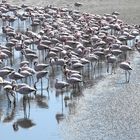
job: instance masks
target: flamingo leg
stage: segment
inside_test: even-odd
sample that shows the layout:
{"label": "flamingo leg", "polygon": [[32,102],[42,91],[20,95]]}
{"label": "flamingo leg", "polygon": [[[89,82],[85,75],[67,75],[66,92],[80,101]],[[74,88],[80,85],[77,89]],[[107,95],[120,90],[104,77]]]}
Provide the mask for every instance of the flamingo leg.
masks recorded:
{"label": "flamingo leg", "polygon": [[127,83],[127,71],[125,71],[125,77]]}
{"label": "flamingo leg", "polygon": [[116,64],[112,63],[112,70],[111,74],[114,72],[115,75],[115,65]]}
{"label": "flamingo leg", "polygon": [[72,85],[74,90],[75,87],[75,84]]}
{"label": "flamingo leg", "polygon": [[90,64],[92,65],[90,65],[92,70],[93,66],[93,63],[92,60]]}
{"label": "flamingo leg", "polygon": [[49,88],[49,78],[47,78],[48,82],[48,84],[47,91]]}
{"label": "flamingo leg", "polygon": [[50,99],[49,90],[47,88],[48,97],[48,101]]}
{"label": "flamingo leg", "polygon": [[127,52],[124,52],[124,58],[126,61],[127,57]]}
{"label": "flamingo leg", "polygon": [[63,90],[61,94],[62,106],[62,115],[63,113]]}
{"label": "flamingo leg", "polygon": [[[116,70],[118,63],[116,61],[114,68],[115,67]],[[116,71],[115,72],[116,74]]]}
{"label": "flamingo leg", "polygon": [[54,68],[52,64],[51,68],[52,66],[52,72],[54,75]]}
{"label": "flamingo leg", "polygon": [[9,103],[11,104],[11,102],[8,92],[6,92],[6,95]]}
{"label": "flamingo leg", "polygon": [[24,95],[23,100],[23,107],[24,113],[24,117],[27,118],[26,105],[26,97]]}
{"label": "flamingo leg", "polygon": [[43,82],[41,77],[41,96],[43,96]]}
{"label": "flamingo leg", "polygon": [[95,61],[94,68],[94,72],[95,74],[95,69],[98,62],[99,61]]}
{"label": "flamingo leg", "polygon": [[37,79],[37,80],[34,84],[34,88],[37,89],[36,85],[39,81],[39,79]]}
{"label": "flamingo leg", "polygon": [[113,74],[114,68],[113,63],[111,63],[111,74]]}
{"label": "flamingo leg", "polygon": [[32,74],[31,79],[34,84],[34,78]]}
{"label": "flamingo leg", "polygon": [[107,63],[107,73],[109,73],[109,63]]}
{"label": "flamingo leg", "polygon": [[28,114],[28,119],[30,116],[30,100],[28,96],[28,103],[29,107]]}
{"label": "flamingo leg", "polygon": [[43,88],[43,82],[41,77],[41,91]]}
{"label": "flamingo leg", "polygon": [[78,82],[78,91],[80,91],[80,86]]}
{"label": "flamingo leg", "polygon": [[128,71],[128,82],[127,80],[128,84],[130,80],[130,75],[131,75],[130,71]]}
{"label": "flamingo leg", "polygon": [[11,92],[10,91],[12,98],[13,96],[14,100],[13,104],[15,105],[16,104],[16,100],[15,93]]}

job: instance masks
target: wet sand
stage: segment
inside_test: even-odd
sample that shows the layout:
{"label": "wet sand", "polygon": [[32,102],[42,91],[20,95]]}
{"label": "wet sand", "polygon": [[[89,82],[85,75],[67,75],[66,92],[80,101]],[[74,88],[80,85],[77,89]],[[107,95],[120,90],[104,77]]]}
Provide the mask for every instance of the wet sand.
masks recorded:
{"label": "wet sand", "polygon": [[139,61],[140,57],[140,53],[135,53],[135,57],[132,57],[133,61],[132,62],[133,71],[131,75],[131,79],[130,83],[126,84],[124,78],[125,80],[124,73],[118,68],[117,74],[108,76],[91,88],[84,90],[84,97],[80,99],[80,101],[75,105],[76,107],[73,115],[69,115],[67,119],[62,122],[61,126],[62,134],[65,139],[69,138],[69,140],[85,140],[83,139],[89,140],[93,139],[94,140],[133,140],[138,140],[140,137],[140,92],[139,94],[140,88],[140,81],[139,83],[140,75],[140,63]]}
{"label": "wet sand", "polygon": [[[82,3],[83,5],[84,6],[80,7],[80,11],[103,15],[105,13],[113,13],[111,12],[116,11],[120,12],[120,16],[119,17],[126,22],[130,24],[139,24],[140,22],[140,11],[139,4],[140,6],[140,1],[136,0],[130,1],[132,0],[79,0],[78,2]],[[16,4],[20,5],[24,3],[25,4],[27,4],[31,6],[43,6],[41,7],[48,5],[54,5],[60,7],[68,7],[75,10],[74,3],[78,1],[74,0],[69,0],[71,1],[65,0],[57,0],[53,1],[47,0],[49,1],[43,0],[39,0],[41,1],[35,0],[15,0],[9,0],[8,2],[12,4]]]}

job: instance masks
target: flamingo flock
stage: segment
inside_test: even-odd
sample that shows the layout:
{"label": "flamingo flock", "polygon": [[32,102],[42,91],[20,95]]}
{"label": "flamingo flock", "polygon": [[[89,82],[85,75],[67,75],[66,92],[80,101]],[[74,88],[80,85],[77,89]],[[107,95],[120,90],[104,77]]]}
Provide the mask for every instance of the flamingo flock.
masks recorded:
{"label": "flamingo flock", "polygon": [[[56,90],[71,89],[79,90],[85,84],[84,77],[84,73],[88,71],[92,72],[92,74],[104,64],[105,64],[107,73],[115,74],[118,67],[125,71],[126,78],[126,82],[130,82],[130,72],[132,69],[129,59],[129,52],[135,50],[135,48],[139,51],[139,41],[138,37],[140,33],[140,27],[137,25],[129,25],[118,18],[119,13],[115,11],[111,14],[98,15],[96,14],[84,13],[77,10],[70,10],[66,8],[59,8],[51,5],[44,7],[31,7],[27,5],[16,6],[10,4],[4,0],[0,5],[0,18],[2,27],[1,32],[0,57],[0,82],[1,90],[4,90],[7,96],[9,102],[15,101],[17,92],[25,96],[31,93],[36,93],[39,88],[43,89],[44,88],[48,89],[50,85],[49,79],[51,75],[54,75],[55,81],[54,86]],[[82,4],[77,2],[74,5],[79,8]],[[59,80],[57,77],[59,74]]]}

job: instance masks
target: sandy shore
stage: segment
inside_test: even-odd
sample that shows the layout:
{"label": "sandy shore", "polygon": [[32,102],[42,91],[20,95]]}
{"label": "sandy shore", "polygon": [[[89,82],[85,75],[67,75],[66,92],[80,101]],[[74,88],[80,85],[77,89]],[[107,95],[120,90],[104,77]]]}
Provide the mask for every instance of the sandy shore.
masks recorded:
{"label": "sandy shore", "polygon": [[[84,12],[88,12],[96,14],[100,14],[102,15],[105,13],[113,13],[111,12],[116,11],[120,12],[120,18],[126,22],[130,24],[139,24],[140,22],[140,1],[138,0],[103,0],[79,0],[79,2],[83,4],[83,6],[79,9]],[[55,1],[47,0],[49,1],[43,0],[8,0],[8,2],[12,4],[16,4],[20,5],[24,3],[25,4],[27,4],[31,6],[43,6],[41,7],[52,4],[53,5],[60,7],[68,7],[72,9],[74,9],[74,3],[78,1],[75,0],[69,0],[71,1],[65,0],[53,0]]]}

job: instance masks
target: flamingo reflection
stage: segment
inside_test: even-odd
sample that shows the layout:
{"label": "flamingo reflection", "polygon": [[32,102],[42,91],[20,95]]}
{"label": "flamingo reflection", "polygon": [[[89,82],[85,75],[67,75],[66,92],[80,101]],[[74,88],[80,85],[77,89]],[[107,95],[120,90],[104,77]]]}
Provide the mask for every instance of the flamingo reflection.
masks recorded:
{"label": "flamingo reflection", "polygon": [[58,112],[55,117],[56,117],[57,122],[59,125],[60,121],[62,121],[65,117],[64,113],[63,110],[64,112],[63,101],[63,92],[61,90],[61,112]]}
{"label": "flamingo reflection", "polygon": [[23,105],[24,117],[16,120],[13,124],[13,129],[14,131],[18,131],[19,129],[19,127],[26,129],[28,129],[36,125],[30,118],[30,102],[28,97],[26,96],[24,96],[23,99]]}

